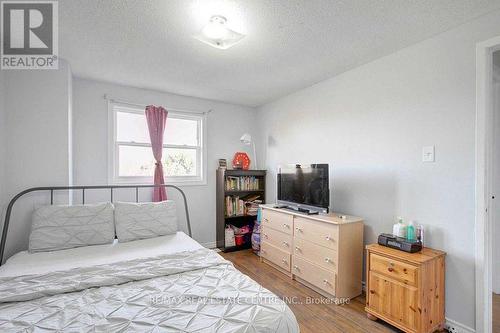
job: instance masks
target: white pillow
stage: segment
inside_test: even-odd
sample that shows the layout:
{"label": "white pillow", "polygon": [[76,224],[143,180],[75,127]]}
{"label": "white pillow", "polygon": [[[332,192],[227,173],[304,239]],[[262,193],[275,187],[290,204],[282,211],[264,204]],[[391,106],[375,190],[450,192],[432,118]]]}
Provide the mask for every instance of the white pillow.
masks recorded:
{"label": "white pillow", "polygon": [[115,224],[117,237],[119,242],[126,242],[134,240],[149,238],[176,233],[178,228],[177,216],[175,202],[171,200],[152,203],[129,203],[119,202],[115,203]]}
{"label": "white pillow", "polygon": [[103,203],[99,204],[94,204],[67,206],[58,205],[44,206],[35,210],[33,214],[31,231],[29,239],[29,252],[35,252],[50,251],[66,249],[84,246],[112,243],[115,237],[115,233],[113,219],[113,205],[110,203]]}

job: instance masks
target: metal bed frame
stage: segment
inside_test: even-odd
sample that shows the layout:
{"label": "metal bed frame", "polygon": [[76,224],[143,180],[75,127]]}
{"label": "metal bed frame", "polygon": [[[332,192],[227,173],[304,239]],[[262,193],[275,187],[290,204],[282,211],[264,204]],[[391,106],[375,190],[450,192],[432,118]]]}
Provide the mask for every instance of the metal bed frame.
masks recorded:
{"label": "metal bed frame", "polygon": [[163,184],[164,185],[153,185],[147,184],[145,185],[107,185],[85,186],[66,186],[44,187],[35,187],[27,189],[19,193],[12,198],[7,207],[0,244],[0,266],[3,264],[4,254],[11,215],[14,204],[20,198],[28,193],[42,191],[50,191],[50,204],[54,205],[54,192],[57,191],[82,190],[82,204],[85,204],[85,191],[89,190],[110,189],[110,201],[113,202],[113,193],[115,189],[135,189],[135,201],[139,203],[139,188],[156,188],[161,187],[168,188],[172,188],[181,193],[183,199],[186,217],[188,234],[192,237],[191,227],[187,201],[186,196],[182,189],[176,186]]}

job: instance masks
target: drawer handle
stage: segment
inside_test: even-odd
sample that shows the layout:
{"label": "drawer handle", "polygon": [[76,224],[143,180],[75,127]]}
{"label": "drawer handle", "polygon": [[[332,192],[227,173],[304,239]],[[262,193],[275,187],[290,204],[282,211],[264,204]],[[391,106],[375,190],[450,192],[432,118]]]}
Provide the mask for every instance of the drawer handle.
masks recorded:
{"label": "drawer handle", "polygon": [[301,251],[301,250],[297,245],[295,248],[296,251]]}
{"label": "drawer handle", "polygon": [[294,269],[298,271],[300,270],[298,266],[296,265],[294,265]]}
{"label": "drawer handle", "polygon": [[324,279],[323,282],[325,285],[328,284],[330,284],[328,280],[326,279]]}
{"label": "drawer handle", "polygon": [[283,245],[288,247],[289,246],[288,242],[284,241],[282,243]]}
{"label": "drawer handle", "polygon": [[331,263],[331,259],[327,257],[325,258],[325,262],[329,263],[330,261]]}
{"label": "drawer handle", "polygon": [[394,270],[394,268],[390,267],[388,267],[388,271],[390,272],[393,272]]}
{"label": "drawer handle", "polygon": [[375,290],[370,290],[370,294],[375,294]]}
{"label": "drawer handle", "polygon": [[282,261],[285,265],[287,262],[287,260],[286,259],[282,259]]}
{"label": "drawer handle", "polygon": [[297,227],[296,228],[295,227],[296,231],[301,232],[303,231],[301,228]]}
{"label": "drawer handle", "polygon": [[283,227],[285,228],[289,228],[291,226],[287,225],[289,224],[283,223]]}
{"label": "drawer handle", "polygon": [[267,240],[268,238],[268,234],[264,234],[264,236]]}
{"label": "drawer handle", "polygon": [[265,223],[266,222],[268,222],[270,221],[266,218],[264,218]]}
{"label": "drawer handle", "polygon": [[331,239],[331,237],[329,235],[325,237],[326,241],[330,241]]}

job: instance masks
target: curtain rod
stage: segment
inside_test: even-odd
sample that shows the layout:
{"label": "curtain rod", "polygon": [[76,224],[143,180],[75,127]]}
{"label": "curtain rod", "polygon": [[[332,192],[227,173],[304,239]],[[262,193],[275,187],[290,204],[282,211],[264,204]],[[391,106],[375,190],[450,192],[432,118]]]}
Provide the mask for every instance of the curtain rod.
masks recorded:
{"label": "curtain rod", "polygon": [[[111,102],[122,104],[139,107],[144,108],[148,105],[144,104],[137,103],[121,100],[115,99],[110,97],[106,94],[104,94],[103,98],[108,101]],[[167,111],[190,114],[203,114],[205,115],[210,113],[214,110],[210,109],[206,111],[199,111],[182,109],[166,107]]]}

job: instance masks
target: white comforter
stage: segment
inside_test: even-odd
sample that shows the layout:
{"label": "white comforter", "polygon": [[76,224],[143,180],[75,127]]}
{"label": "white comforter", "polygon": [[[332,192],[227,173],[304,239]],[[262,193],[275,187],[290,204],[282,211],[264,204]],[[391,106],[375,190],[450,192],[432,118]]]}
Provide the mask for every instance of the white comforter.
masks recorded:
{"label": "white comforter", "polygon": [[106,332],[299,332],[295,317],[287,305],[273,294],[246,276],[237,271],[230,263],[211,250],[199,249],[173,254],[164,254],[151,257],[90,266],[47,273],[24,275],[13,277],[0,277],[0,331],[5,332],[33,331]]}

